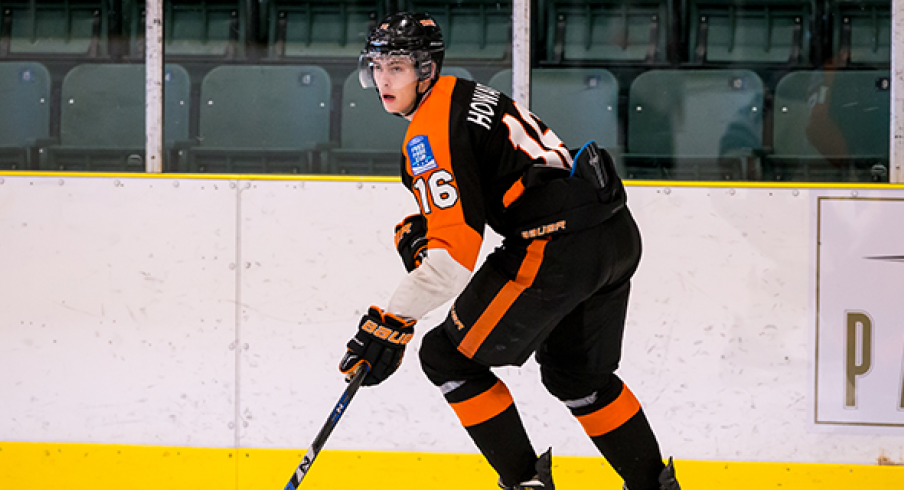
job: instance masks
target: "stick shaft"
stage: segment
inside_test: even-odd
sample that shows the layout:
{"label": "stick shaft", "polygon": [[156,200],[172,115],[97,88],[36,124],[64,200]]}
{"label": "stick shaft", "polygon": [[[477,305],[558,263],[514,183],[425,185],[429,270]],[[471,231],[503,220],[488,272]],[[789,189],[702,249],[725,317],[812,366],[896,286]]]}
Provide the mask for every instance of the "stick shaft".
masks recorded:
{"label": "stick shaft", "polygon": [[366,368],[359,368],[350,381],[348,386],[333,409],[324,425],[320,430],[287,484],[284,490],[296,490],[310,469],[315,459],[325,444],[330,435],[361,385],[368,371]]}

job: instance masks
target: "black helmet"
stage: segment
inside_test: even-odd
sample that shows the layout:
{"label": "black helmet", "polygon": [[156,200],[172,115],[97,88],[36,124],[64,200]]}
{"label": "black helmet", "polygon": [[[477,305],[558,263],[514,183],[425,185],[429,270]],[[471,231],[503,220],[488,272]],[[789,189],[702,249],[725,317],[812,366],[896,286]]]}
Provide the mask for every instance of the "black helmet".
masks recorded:
{"label": "black helmet", "polygon": [[444,54],[444,43],[441,30],[435,20],[428,13],[418,13],[400,12],[386,17],[367,35],[365,47],[359,58],[359,78],[364,88],[374,86],[371,64],[372,59],[379,56],[399,56],[410,57],[414,62],[420,80],[430,79],[433,66],[436,67],[436,77],[441,72]]}

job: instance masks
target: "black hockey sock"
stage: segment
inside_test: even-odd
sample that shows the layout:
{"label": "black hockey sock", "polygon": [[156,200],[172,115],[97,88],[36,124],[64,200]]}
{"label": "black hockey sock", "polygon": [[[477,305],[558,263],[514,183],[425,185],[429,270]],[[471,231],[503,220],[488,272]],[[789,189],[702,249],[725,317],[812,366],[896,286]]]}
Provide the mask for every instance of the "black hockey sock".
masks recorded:
{"label": "black hockey sock", "polygon": [[490,464],[500,476],[505,485],[512,486],[532,478],[536,472],[535,466],[537,457],[526,433],[516,407],[513,403],[506,409],[494,417],[481,423],[466,428],[468,433]]}
{"label": "black hockey sock", "polygon": [[624,480],[629,490],[659,490],[658,477],[664,467],[659,446],[650,426],[642,410],[640,410],[623,425],[607,433],[591,438],[602,454]]}

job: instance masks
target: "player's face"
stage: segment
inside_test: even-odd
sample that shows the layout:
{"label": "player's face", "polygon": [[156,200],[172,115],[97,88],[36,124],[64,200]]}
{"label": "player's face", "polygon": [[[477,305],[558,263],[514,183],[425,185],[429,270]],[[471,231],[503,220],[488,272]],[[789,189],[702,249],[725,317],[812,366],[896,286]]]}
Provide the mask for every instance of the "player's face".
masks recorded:
{"label": "player's face", "polygon": [[391,58],[377,58],[372,61],[373,77],[385,110],[391,113],[407,113],[412,110],[416,99],[418,83],[418,79],[413,60],[403,57],[393,57]]}

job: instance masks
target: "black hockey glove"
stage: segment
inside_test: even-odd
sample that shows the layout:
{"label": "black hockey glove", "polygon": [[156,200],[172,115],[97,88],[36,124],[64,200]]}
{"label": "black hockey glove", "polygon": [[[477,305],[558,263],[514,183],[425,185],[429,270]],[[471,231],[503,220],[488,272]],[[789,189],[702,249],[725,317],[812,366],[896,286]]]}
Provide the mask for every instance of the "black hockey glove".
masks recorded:
{"label": "black hockey glove", "polygon": [[427,255],[427,242],[426,234],[427,230],[426,219],[422,214],[416,214],[407,217],[401,222],[395,226],[395,241],[396,247],[408,272],[410,272],[419,267]]}
{"label": "black hockey glove", "polygon": [[406,345],[413,337],[415,321],[404,319],[390,313],[386,313],[376,306],[371,306],[367,314],[362,317],[357,334],[347,343],[348,350],[339,365],[340,371],[350,377],[363,362],[370,366],[370,371],[363,381],[363,386],[372,386],[381,383],[397,370],[403,359]]}

